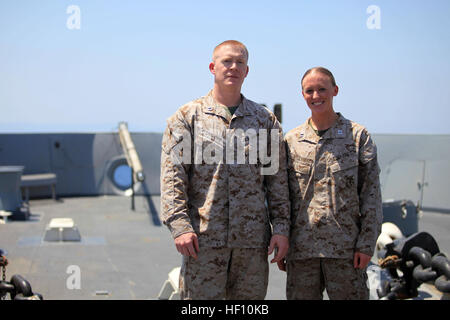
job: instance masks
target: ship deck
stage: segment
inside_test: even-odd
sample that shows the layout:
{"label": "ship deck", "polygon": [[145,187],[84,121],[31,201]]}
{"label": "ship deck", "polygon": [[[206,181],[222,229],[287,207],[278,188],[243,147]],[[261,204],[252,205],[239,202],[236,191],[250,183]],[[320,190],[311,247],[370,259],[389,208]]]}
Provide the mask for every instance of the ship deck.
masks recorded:
{"label": "ship deck", "polygon": [[[19,274],[29,281],[34,292],[38,292],[47,300],[93,300],[97,299],[134,300],[156,299],[170,271],[181,264],[181,257],[176,250],[168,229],[158,220],[159,196],[135,196],[135,211],[131,210],[131,198],[122,196],[99,196],[97,197],[73,197],[54,199],[30,199],[31,218],[26,221],[8,221],[0,226],[0,248],[6,250],[9,263],[6,272],[7,281],[13,274]],[[425,212],[419,222],[419,230],[429,232],[437,241],[442,252],[449,256],[450,248],[450,218],[448,214]],[[43,240],[47,226],[52,218],[72,218],[81,235],[81,242],[48,242]],[[273,263],[270,267],[269,284],[266,300],[284,300],[286,274],[278,270]],[[70,285],[72,266],[80,267],[80,287]]]}

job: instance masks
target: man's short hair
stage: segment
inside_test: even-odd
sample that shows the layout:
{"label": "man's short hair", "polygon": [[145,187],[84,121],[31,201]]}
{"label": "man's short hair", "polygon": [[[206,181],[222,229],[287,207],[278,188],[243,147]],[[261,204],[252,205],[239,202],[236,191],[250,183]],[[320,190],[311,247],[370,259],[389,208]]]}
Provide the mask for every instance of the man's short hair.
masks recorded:
{"label": "man's short hair", "polygon": [[226,40],[215,47],[213,51],[213,60],[215,60],[215,54],[218,49],[223,46],[227,45],[236,46],[242,48],[244,51],[248,62],[249,55],[248,51],[245,45],[242,43],[236,40]]}
{"label": "man's short hair", "polygon": [[325,75],[329,77],[333,86],[336,86],[336,82],[334,77],[332,73],[327,69],[323,67],[315,67],[306,71],[301,80],[301,84],[303,88],[303,81],[306,76],[313,72],[317,72]]}

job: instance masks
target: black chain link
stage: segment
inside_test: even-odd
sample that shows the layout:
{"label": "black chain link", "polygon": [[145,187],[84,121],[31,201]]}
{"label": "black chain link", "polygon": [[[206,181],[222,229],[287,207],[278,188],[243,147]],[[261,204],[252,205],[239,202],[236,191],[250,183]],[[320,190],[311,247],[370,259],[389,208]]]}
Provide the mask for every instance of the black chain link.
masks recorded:
{"label": "black chain link", "polygon": [[[7,259],[5,257],[1,256],[0,257],[0,265],[2,269],[2,281],[6,281],[6,266],[8,263]],[[0,300],[4,300],[6,299],[6,295],[0,297]]]}
{"label": "black chain link", "polygon": [[5,281],[6,279],[6,267],[8,263],[7,259],[3,256],[0,255],[0,266],[2,269],[2,280]]}

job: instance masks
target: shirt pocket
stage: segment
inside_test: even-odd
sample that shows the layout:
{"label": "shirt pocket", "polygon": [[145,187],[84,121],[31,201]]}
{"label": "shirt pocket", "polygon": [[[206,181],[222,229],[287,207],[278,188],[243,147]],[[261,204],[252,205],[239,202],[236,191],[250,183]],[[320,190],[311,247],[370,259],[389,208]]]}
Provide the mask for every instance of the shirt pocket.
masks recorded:
{"label": "shirt pocket", "polygon": [[[357,178],[358,165],[358,161],[356,157],[350,156],[349,157],[338,159],[334,159],[329,166],[330,170],[332,176],[338,179],[345,178],[352,180]],[[350,181],[346,181],[338,180],[338,182],[352,182]]]}
{"label": "shirt pocket", "polygon": [[225,128],[217,119],[213,118],[208,122],[204,121],[196,125],[195,142],[195,146],[194,155],[196,163],[200,164],[217,165],[225,162],[224,158],[226,154],[224,137],[225,135]]}
{"label": "shirt pocket", "polygon": [[298,184],[300,194],[302,198],[304,197],[309,180],[311,175],[312,165],[312,161],[308,161],[307,159],[301,159],[303,160],[294,161],[292,165],[293,167],[293,171]]}
{"label": "shirt pocket", "polygon": [[357,187],[358,185],[358,160],[356,155],[338,159],[335,159],[329,167],[330,171],[332,191],[332,198],[334,203],[334,207],[338,210],[351,211],[351,215],[356,217],[359,213],[359,200]]}
{"label": "shirt pocket", "polygon": [[293,163],[293,167],[296,174],[299,175],[309,175],[311,170],[311,163],[306,161],[294,161]]}

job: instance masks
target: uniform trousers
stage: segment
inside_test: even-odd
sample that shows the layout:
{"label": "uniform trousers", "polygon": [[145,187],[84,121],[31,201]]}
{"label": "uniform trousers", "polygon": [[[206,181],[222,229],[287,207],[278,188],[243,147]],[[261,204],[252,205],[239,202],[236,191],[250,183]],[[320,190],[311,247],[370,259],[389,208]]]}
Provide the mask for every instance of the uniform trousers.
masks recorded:
{"label": "uniform trousers", "polygon": [[287,263],[287,276],[286,295],[288,300],[323,300],[323,290],[326,289],[328,296],[330,300],[369,300],[369,290],[367,284],[367,278],[366,269],[355,269],[353,266],[353,259],[315,258],[301,260],[289,260]]}
{"label": "uniform trousers", "polygon": [[267,248],[211,248],[201,247],[197,258],[183,256],[183,261],[180,273],[179,289],[181,299],[186,300],[221,300],[225,299],[232,300],[262,300],[266,297],[268,282],[268,274],[269,270]]}

